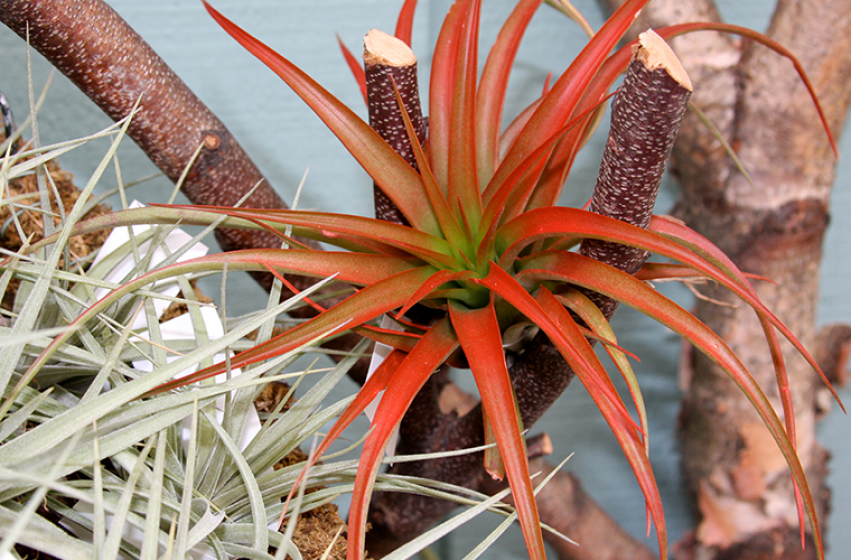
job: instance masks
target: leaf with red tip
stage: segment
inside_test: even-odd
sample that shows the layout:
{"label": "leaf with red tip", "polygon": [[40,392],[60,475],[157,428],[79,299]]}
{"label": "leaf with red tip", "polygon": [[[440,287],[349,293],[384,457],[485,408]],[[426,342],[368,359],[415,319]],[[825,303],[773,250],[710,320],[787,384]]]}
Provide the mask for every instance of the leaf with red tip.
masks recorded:
{"label": "leaf with red tip", "polygon": [[[689,229],[670,220],[654,218],[647,230],[604,216],[578,209],[550,207],[527,212],[500,228],[497,241],[497,249],[503,253],[499,265],[504,268],[512,266],[517,256],[526,247],[538,240],[557,236],[564,242],[572,237],[600,239],[643,249],[688,264],[728,289],[743,300],[780,332],[820,374],[819,366],[793,333],[774,315],[756,295],[741,272],[734,264],[707,240]],[[670,229],[669,234],[673,236],[675,231],[695,242],[694,250],[684,242],[677,243],[648,230],[664,228]],[[766,332],[767,340],[771,343],[772,333]]]}
{"label": "leaf with red tip", "polygon": [[601,65],[634,20],[635,16],[648,0],[627,0],[606,22],[569,66],[546,96],[506,155],[484,193],[484,199],[488,200],[493,192],[525,157],[559,130],[570,117],[587,86]]}
{"label": "leaf with red tip", "polygon": [[438,236],[440,231],[434,214],[423,191],[421,177],[371,127],[346,106],[288,60],[243,30],[202,0],[207,10],[223,29],[271,69],[289,85],[292,90],[302,98],[338,138],[366,171],[413,225],[418,229]]}
{"label": "leaf with red tip", "polygon": [[620,372],[628,387],[635,405],[644,439],[645,452],[649,457],[649,434],[646,408],[641,390],[636,376],[630,364],[625,351],[617,346],[617,339],[609,322],[597,306],[585,295],[572,287],[559,293],[556,297],[565,307],[574,313],[587,325],[591,328],[592,332],[603,340],[605,350]]}
{"label": "leaf with red tip", "polygon": [[534,285],[546,280],[556,280],[569,283],[595,291],[638,310],[671,329],[690,342],[721,367],[740,388],[750,401],[777,443],[784,456],[803,495],[804,503],[810,521],[817,530],[818,522],[815,516],[815,508],[806,480],[805,474],[796,454],[794,446],[764,393],[739,359],[718,335],[685,310],[647,285],[624,272],[576,253],[560,251],[552,251],[524,260],[521,264],[522,270],[516,275],[519,282]]}
{"label": "leaf with red tip", "polygon": [[813,85],[803,66],[794,54],[781,44],[766,35],[745,27],[719,22],[697,22],[674,25],[656,30],[665,40],[689,32],[708,30],[740,35],[759,43],[791,61],[795,69],[808,91],[816,109],[821,122],[835,156],[839,157],[838,148],[824,112]]}
{"label": "leaf with red tip", "polygon": [[[568,353],[565,358],[590,392],[605,398],[612,411],[622,415],[623,421],[638,430],[637,424],[633,421],[621,400],[605,369],[585,337],[573,320],[564,324],[557,323],[550,314],[545,311],[516,279],[496,265],[492,265],[486,278],[472,280],[503,298],[517,310],[541,328],[562,351]],[[559,342],[554,341],[553,337],[558,338]]]}
{"label": "leaf with red tip", "polygon": [[[281,355],[309,343],[322,335],[332,335],[365,323],[402,305],[435,270],[431,267],[420,267],[393,276],[367,286],[323,313],[314,317],[271,339],[231,358],[228,364],[230,368],[239,368]],[[225,364],[217,364],[160,386],[154,392],[162,392],[203,380],[225,371]]]}
{"label": "leaf with red tip", "polygon": [[539,518],[528,467],[525,445],[513,390],[505,360],[501,334],[492,299],[487,306],[479,309],[468,309],[451,301],[449,307],[450,317],[475,379],[486,415],[491,426],[502,458],[530,558],[546,560]]}
{"label": "leaf with red tip", "polygon": [[382,362],[368,378],[355,397],[328,431],[315,451],[310,455],[287,497],[281,515],[279,527],[287,513],[289,504],[292,498],[311,468],[318,462],[330,446],[357,417],[373,402],[380,392],[384,390],[407,355],[397,350],[393,350],[386,356]]}
{"label": "leaf with red tip", "polygon": [[201,207],[204,211],[268,223],[275,223],[293,227],[293,232],[308,238],[317,238],[332,244],[339,235],[346,242],[359,239],[375,241],[400,250],[441,267],[453,266],[455,262],[451,256],[453,252],[447,241],[407,226],[365,217],[340,214],[294,210],[243,209],[216,207]]}
{"label": "leaf with red tip", "polygon": [[353,492],[348,525],[348,548],[347,559],[352,560],[362,560],[364,556],[365,528],[367,511],[381,459],[389,439],[420,389],[435,369],[439,367],[459,345],[448,319],[444,318],[426,332],[422,339],[401,364],[392,377],[378,406],[360,458]]}
{"label": "leaf with red tip", "polygon": [[469,232],[477,231],[482,212],[482,203],[477,176],[475,123],[476,111],[476,84],[478,72],[478,36],[481,0],[469,0],[463,23],[457,30],[457,34],[452,40],[460,45],[454,52],[456,58],[447,62],[452,64],[455,75],[449,125],[448,142],[449,147],[447,167],[448,171],[447,188],[447,198],[451,208],[459,215],[463,213]]}
{"label": "leaf with red tip", "polygon": [[[662,235],[673,240],[713,263],[726,273],[751,296],[758,300],[757,295],[743,273],[736,266],[724,253],[706,238],[674,219],[660,216],[653,216],[648,230]],[[781,322],[765,307],[754,307],[759,315],[765,318],[786,337],[816,371],[844,412],[847,412],[838,394],[816,361],[785,325]],[[770,329],[765,328],[768,338]]]}
{"label": "leaf with red tip", "polygon": [[[445,189],[448,183],[449,139],[451,132],[452,108],[454,103],[455,83],[457,76],[455,65],[457,59],[459,46],[457,38],[466,17],[469,1],[461,0],[453,3],[443,23],[438,37],[433,55],[429,87],[429,149],[431,166],[434,176],[441,188]],[[450,204],[455,204],[450,200]]]}
{"label": "leaf with red tip", "polygon": [[341,37],[337,34],[338,43],[345,60],[357,83],[364,99],[364,103],[368,105],[368,97],[366,85],[365,71],[361,63],[350,51],[343,42]]}
{"label": "leaf with red tip", "polygon": [[403,110],[404,102],[395,83],[393,83],[394,91],[401,114],[417,165],[420,171],[425,189],[436,215],[447,242],[462,253],[464,248],[468,243],[468,239],[450,209],[445,195],[438,184],[431,169],[429,160],[424,151],[407,110]]}
{"label": "leaf with red tip", "polygon": [[478,88],[476,107],[476,135],[478,170],[478,177],[480,184],[486,185],[492,177],[498,161],[498,144],[500,136],[502,115],[509,77],[520,42],[533,16],[543,0],[521,0],[514,9],[500,31],[494,45],[489,52]]}
{"label": "leaf with red tip", "polygon": [[513,278],[498,266],[492,266],[487,277],[477,282],[489,288],[538,325],[558,349],[590,394],[612,430],[633,470],[645,496],[648,508],[656,526],[660,549],[663,559],[667,558],[667,536],[661,500],[650,463],[645,452],[638,427],[626,411],[609,378],[590,345],[581,333],[570,315],[552,294],[543,286],[535,299]]}
{"label": "leaf with red tip", "polygon": [[415,12],[417,4],[417,0],[406,0],[401,9],[397,21],[395,32],[395,36],[410,47],[411,45],[413,22]]}

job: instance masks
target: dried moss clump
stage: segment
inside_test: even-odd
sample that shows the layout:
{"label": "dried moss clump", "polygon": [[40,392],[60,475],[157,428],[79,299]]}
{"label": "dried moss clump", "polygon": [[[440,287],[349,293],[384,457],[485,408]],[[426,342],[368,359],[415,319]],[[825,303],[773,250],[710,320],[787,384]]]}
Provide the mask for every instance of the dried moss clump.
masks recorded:
{"label": "dried moss clump", "polygon": [[[2,193],[3,199],[29,194],[33,195],[14,204],[0,206],[0,247],[13,252],[18,251],[26,241],[31,244],[42,239],[44,227],[43,220],[47,213],[40,208],[36,173],[31,173],[10,181]],[[60,213],[57,201],[51,196],[51,214],[55,225],[59,227],[61,223],[61,216],[70,212],[80,195],[80,190],[73,184],[73,176],[68,172],[61,169],[56,161],[49,161],[44,166],[63,204],[64,211]],[[82,261],[101,247],[108,235],[109,231],[98,231],[74,237],[69,240],[69,251],[74,262]],[[17,279],[12,279],[2,299],[2,307],[7,310],[11,308],[18,285]],[[86,219],[111,212],[110,207],[101,203],[92,209],[83,217]]]}

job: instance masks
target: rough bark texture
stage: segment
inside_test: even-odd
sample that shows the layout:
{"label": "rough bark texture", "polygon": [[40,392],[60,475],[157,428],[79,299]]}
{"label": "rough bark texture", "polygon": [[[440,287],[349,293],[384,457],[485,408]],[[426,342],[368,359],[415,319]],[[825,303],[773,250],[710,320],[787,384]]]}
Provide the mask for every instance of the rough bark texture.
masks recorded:
{"label": "rough bark texture", "polygon": [[[99,0],[50,1],[16,0],[0,0],[0,20],[25,40],[28,26],[31,44],[114,120],[126,117],[141,98],[140,109],[130,125],[129,135],[170,179],[177,181],[199,145],[204,147],[184,183],[183,192],[195,203],[213,205],[234,206],[249,189],[262,181],[260,186],[245,203],[246,207],[269,208],[285,208],[285,203],[274,191],[226,128],[125,21],[107,5]],[[215,233],[224,250],[261,246],[278,248],[281,242],[269,233],[222,229]]]}
{"label": "rough bark texture", "polygon": [[[644,228],[649,225],[663,175],[692,91],[692,82],[662,39],[651,30],[640,35],[641,48],[637,47],[623,83],[613,104],[610,131],[589,210]],[[637,272],[647,259],[648,253],[628,246],[597,240],[586,240],[581,244],[580,253],[602,262],[606,262],[630,274]],[[614,300],[586,291],[587,295],[598,305],[607,317],[611,317],[617,304]]]}
{"label": "rough bark texture", "polygon": [[[816,341],[815,321],[822,239],[828,220],[828,200],[836,162],[808,96],[792,65],[766,49],[746,43],[740,52],[737,43],[714,34],[702,34],[706,45],[686,51],[692,37],[673,44],[697,85],[694,100],[737,151],[755,184],[751,186],[725,154],[722,146],[693,116],[685,121],[674,154],[684,193],[677,214],[727,252],[742,269],[773,279],[777,284],[756,283],[760,297],[810,349],[825,348],[821,364],[841,364],[843,343],[823,343]],[[790,477],[784,461],[743,395],[705,357],[689,354],[684,375],[690,386],[683,405],[683,463],[690,489],[694,493],[701,520],[697,529],[681,547],[683,558],[815,558],[814,546],[801,550]],[[839,137],[851,98],[851,90],[836,84],[851,72],[851,42],[847,30],[851,24],[846,2],[835,0],[780,0],[767,34],[796,54],[811,77],[835,135]],[[817,414],[824,408],[820,385],[811,369],[791,350],[787,355],[798,426],[798,451],[820,510],[827,510],[829,493],[823,485],[827,455],[816,442],[814,428]],[[697,315],[727,341],[766,390],[779,412],[773,367],[754,314],[742,308],[723,307],[701,300],[697,305]],[[697,12],[718,19],[711,1],[680,2],[663,0],[651,3],[642,15],[657,26],[695,19]],[[707,294],[714,298],[730,299],[713,291]]]}

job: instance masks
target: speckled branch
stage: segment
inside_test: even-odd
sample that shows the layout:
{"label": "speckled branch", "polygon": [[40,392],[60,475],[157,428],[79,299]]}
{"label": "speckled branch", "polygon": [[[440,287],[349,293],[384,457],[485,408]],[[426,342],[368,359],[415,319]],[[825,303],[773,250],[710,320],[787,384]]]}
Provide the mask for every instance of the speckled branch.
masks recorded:
{"label": "speckled branch", "polygon": [[[419,170],[394,89],[394,83],[421,143],[425,142],[426,130],[421,108],[417,74],[417,60],[410,48],[402,41],[374,28],[364,38],[364,57],[369,123],[389,145],[415,169]],[[374,184],[375,215],[378,219],[408,225],[407,221],[392,201],[378,186]]]}
{"label": "speckled branch", "polygon": [[[129,134],[158,168],[174,181],[178,179],[198,147],[204,146],[184,183],[183,191],[194,204],[233,206],[255,185],[263,181],[243,205],[248,207],[267,208],[287,207],[219,119],[207,108],[139,35],[110,7],[100,0],[0,0],[0,20],[22,38],[26,38],[28,26],[30,43],[114,120],[126,117],[141,97],[140,110],[130,125]],[[223,249],[281,246],[273,234],[243,230],[219,230],[215,233]]]}
{"label": "speckled branch", "polygon": [[[655,33],[650,33],[634,55],[623,85],[617,95],[612,116],[612,130],[595,192],[596,211],[644,227],[649,223],[664,168],[685,109],[691,88],[687,75],[669,48]],[[527,428],[531,427],[566,389],[574,374],[557,350],[543,333],[539,333],[522,354],[515,357],[511,372],[523,424]],[[373,501],[370,520],[374,528],[368,535],[368,548],[372,552],[391,543],[397,546],[417,536],[451,510],[453,505],[413,495],[379,495]],[[418,426],[416,434],[402,432],[403,453],[417,453],[482,445],[484,441],[481,410],[479,405],[471,410],[453,410]],[[439,460],[397,464],[393,473],[434,478],[483,491],[495,488],[483,468],[481,453]],[[630,272],[638,270],[646,257],[643,252],[612,244],[583,249],[591,257]],[[605,540],[612,550],[632,549],[632,558],[644,557],[648,551],[611,522]],[[571,534],[583,540],[589,551],[599,551],[597,536],[574,515],[565,513],[557,518],[548,516],[546,522],[559,527],[585,527],[589,532],[584,535]],[[584,503],[592,503],[569,479],[543,492],[560,492]],[[432,387],[431,402],[439,401],[449,384]],[[615,310],[615,304],[597,297],[608,318]],[[562,558],[582,558],[583,551],[559,550]],[[604,519],[604,514],[595,505],[594,510]]]}
{"label": "speckled branch", "polygon": [[[679,61],[664,41],[652,30],[641,35],[624,81],[613,104],[610,130],[590,208],[594,212],[645,228],[649,224],[663,175],[692,91],[692,83]],[[648,256],[646,252],[625,245],[595,240],[585,240],[579,249],[582,254],[609,264],[631,274],[640,269]],[[613,313],[616,302],[589,292],[589,295],[608,317]]]}

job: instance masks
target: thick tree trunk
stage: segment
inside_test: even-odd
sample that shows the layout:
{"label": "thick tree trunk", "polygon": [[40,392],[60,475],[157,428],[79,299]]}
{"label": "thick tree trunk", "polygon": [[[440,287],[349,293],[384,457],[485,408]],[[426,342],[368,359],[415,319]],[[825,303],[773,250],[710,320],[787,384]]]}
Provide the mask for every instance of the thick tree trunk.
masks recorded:
{"label": "thick tree trunk", "polygon": [[[822,238],[828,221],[828,202],[836,161],[808,94],[789,62],[761,46],[746,44],[740,58],[737,44],[716,34],[705,34],[704,45],[695,50],[682,47],[678,53],[695,81],[695,103],[736,149],[754,184],[750,184],[731,162],[722,145],[694,115],[685,121],[674,154],[684,194],[676,213],[730,255],[743,270],[767,277],[777,283],[757,282],[755,287],[761,298],[809,348],[830,347],[817,341],[815,326]],[[700,515],[700,524],[682,548],[687,558],[792,558],[815,557],[813,545],[802,552],[793,490],[786,463],[740,391],[706,357],[689,354],[683,374],[689,388],[683,404],[683,466]],[[834,134],[839,137],[851,98],[851,90],[837,85],[851,70],[851,41],[847,32],[851,24],[846,3],[838,0],[780,0],[768,34],[799,57],[812,79]],[[814,438],[821,384],[810,367],[795,352],[787,352],[789,375],[798,426],[798,449],[821,513],[827,509],[829,492],[823,486],[827,455]],[[754,313],[742,307],[724,307],[702,299],[697,305],[697,315],[729,343],[781,411],[773,367]],[[698,1],[686,3],[664,0],[651,3],[642,15],[654,26],[693,20],[698,12],[717,19],[712,2]],[[839,344],[826,352],[822,364],[838,363]],[[727,296],[708,288],[703,291],[712,298],[730,301]],[[694,44],[674,41],[675,48]]]}

